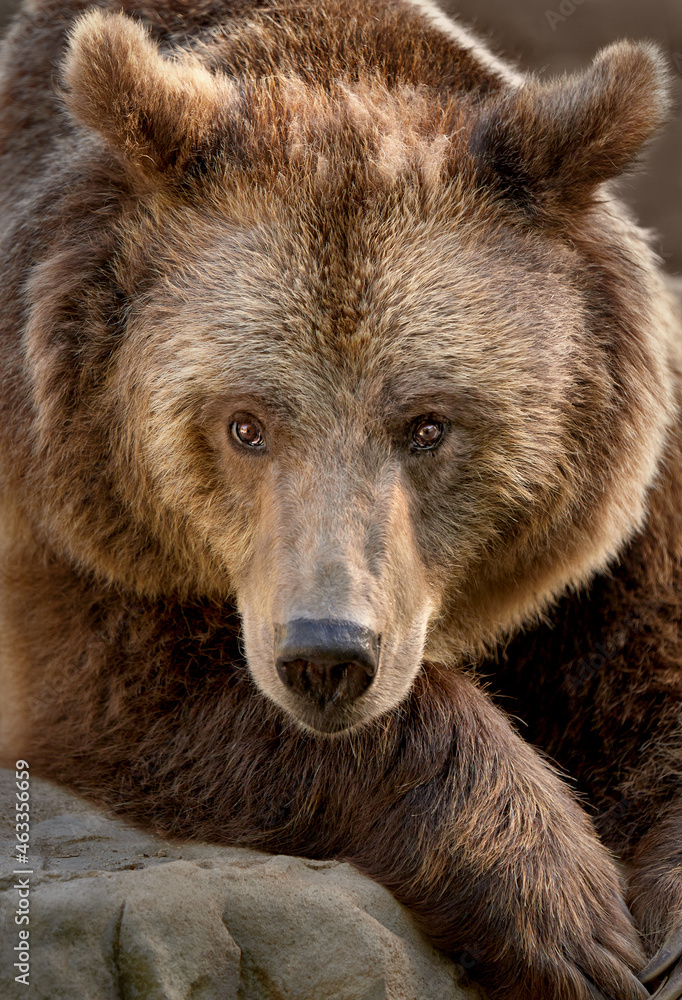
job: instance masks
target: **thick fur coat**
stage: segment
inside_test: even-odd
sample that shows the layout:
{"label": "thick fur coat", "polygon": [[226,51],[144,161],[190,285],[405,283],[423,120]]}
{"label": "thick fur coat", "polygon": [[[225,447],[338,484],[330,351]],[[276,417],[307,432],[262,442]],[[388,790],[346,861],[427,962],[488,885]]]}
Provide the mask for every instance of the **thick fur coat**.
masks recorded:
{"label": "thick fur coat", "polygon": [[162,833],[319,857],[343,857],[392,890],[444,952],[474,957],[471,974],[495,997],[517,1000],[633,1000],[672,969],[663,1000],[682,997],[682,728],[682,337],[679,318],[647,239],[610,193],[608,182],[629,166],[668,113],[667,80],[661,56],[648,44],[615,43],[580,76],[543,83],[500,62],[426,0],[134,0],[97,6],[29,0],[3,43],[0,83],[0,543],[0,717],[3,753]]}

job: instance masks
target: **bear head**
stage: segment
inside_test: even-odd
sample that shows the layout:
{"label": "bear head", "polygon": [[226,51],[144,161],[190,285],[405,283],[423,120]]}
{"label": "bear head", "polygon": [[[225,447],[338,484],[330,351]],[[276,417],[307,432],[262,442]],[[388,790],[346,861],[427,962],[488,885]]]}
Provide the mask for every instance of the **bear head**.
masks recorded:
{"label": "bear head", "polygon": [[666,104],[665,71],[651,46],[620,43],[602,52],[585,74],[556,81],[497,81],[486,93],[452,85],[442,91],[352,68],[323,87],[291,65],[270,76],[240,75],[221,66],[218,39],[163,51],[138,22],[93,11],[76,22],[63,70],[63,99],[68,120],[64,230],[32,274],[26,345],[33,390],[32,467],[25,503],[36,532],[78,566],[122,589],[156,597],[171,593],[236,605],[241,615],[246,660],[258,687],[303,725],[332,734],[377,716],[405,698],[424,659],[453,664],[471,658],[542,613],[552,600],[607,565],[641,524],[673,411],[668,326],[655,262],[645,241],[603,185],[628,165],[662,121]]}

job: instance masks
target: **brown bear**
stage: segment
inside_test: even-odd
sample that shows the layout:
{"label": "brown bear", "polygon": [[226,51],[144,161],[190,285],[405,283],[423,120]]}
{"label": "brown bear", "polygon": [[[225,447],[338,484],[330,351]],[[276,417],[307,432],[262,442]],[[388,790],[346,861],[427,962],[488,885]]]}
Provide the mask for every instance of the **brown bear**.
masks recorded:
{"label": "brown bear", "polygon": [[492,997],[532,1000],[635,1000],[667,974],[660,1000],[682,997],[682,461],[680,320],[649,243],[608,189],[664,120],[668,101],[663,58],[648,44],[615,43],[583,75],[547,82],[516,72],[424,0],[108,0],[91,10],[77,0],[27,0],[3,45],[1,75],[1,664],[4,761],[26,758],[32,768],[163,834],[349,862],[393,891],[437,946],[466,964]]}

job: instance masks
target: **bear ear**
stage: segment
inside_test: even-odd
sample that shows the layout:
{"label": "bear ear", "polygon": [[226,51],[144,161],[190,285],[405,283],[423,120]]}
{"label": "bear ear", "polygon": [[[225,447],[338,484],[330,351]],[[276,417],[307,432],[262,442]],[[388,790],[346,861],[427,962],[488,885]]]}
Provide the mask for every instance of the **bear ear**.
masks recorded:
{"label": "bear ear", "polygon": [[496,99],[483,109],[471,136],[471,152],[489,180],[534,214],[544,216],[588,206],[598,184],[617,176],[632,162],[644,144],[664,122],[670,106],[669,79],[663,57],[653,44],[620,42],[600,51],[590,69],[581,74],[545,83],[532,80]]}
{"label": "bear ear", "polygon": [[94,9],[79,19],[72,30],[63,69],[64,96],[68,110],[76,120],[100,133],[111,144],[148,172],[186,167],[199,151],[219,140],[236,97],[236,87],[227,78],[213,75],[190,54],[184,52],[181,60],[165,58],[140,24],[123,14],[106,14]]}

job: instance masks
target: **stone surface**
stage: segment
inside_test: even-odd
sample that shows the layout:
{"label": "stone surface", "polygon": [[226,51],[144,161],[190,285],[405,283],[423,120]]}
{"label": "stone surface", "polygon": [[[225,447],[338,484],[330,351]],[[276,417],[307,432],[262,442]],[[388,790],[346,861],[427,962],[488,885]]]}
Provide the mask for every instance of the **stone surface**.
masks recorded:
{"label": "stone surface", "polygon": [[[339,862],[320,862],[205,845],[168,842],[136,830],[45,781],[31,780],[29,865],[15,863],[15,774],[0,770],[0,997],[33,1000],[474,1000],[475,993],[458,988],[456,967],[430,947],[405,912],[386,890]],[[14,982],[20,926],[14,922],[20,894],[15,887],[21,878],[29,880],[29,987]],[[33,874],[13,875],[22,868]]]}

